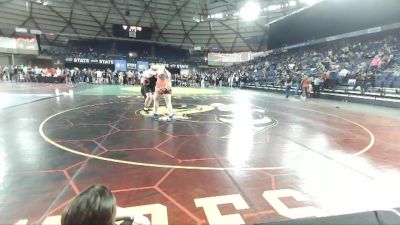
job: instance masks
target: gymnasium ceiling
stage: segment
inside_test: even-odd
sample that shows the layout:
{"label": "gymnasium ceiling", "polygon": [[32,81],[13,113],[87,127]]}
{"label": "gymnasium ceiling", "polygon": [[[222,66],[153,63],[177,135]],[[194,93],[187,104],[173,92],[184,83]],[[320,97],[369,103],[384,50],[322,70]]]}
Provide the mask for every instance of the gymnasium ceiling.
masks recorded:
{"label": "gymnasium ceiling", "polygon": [[247,1],[243,0],[103,0],[48,0],[47,4],[43,4],[43,0],[0,0],[0,34],[7,36],[15,36],[15,27],[20,27],[39,30],[43,32],[41,39],[42,43],[48,45],[65,46],[69,40],[100,37],[105,38],[112,38],[112,24],[127,24],[153,28],[152,41],[171,44],[186,48],[197,46],[212,48],[219,48],[222,52],[243,51],[256,51],[265,49],[268,23],[275,20],[291,14],[319,0],[257,0],[261,9],[260,16],[255,21],[245,22],[237,13]]}

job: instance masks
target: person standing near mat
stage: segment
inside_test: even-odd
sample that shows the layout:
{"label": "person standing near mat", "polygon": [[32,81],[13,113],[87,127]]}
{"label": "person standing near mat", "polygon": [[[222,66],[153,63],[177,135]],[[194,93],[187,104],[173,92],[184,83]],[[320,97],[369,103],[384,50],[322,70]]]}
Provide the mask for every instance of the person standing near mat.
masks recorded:
{"label": "person standing near mat", "polygon": [[285,83],[286,90],[285,92],[286,94],[286,98],[289,98],[291,92],[292,86],[293,80],[292,82],[292,78],[289,74],[286,78]]}
{"label": "person standing near mat", "polygon": [[168,121],[175,121],[175,119],[173,115],[173,109],[171,101],[172,95],[172,82],[171,80],[172,76],[170,72],[164,67],[163,66],[161,67],[157,68],[152,68],[156,73],[157,79],[156,86],[156,90],[154,96],[154,105],[153,114],[152,118],[156,121],[160,120],[159,119],[158,111],[159,107],[159,102],[162,96],[164,96],[168,112]]}
{"label": "person standing near mat", "polygon": [[157,79],[156,77],[157,73],[157,68],[154,66],[152,66],[151,69],[147,70],[143,72],[143,76],[145,77],[144,84],[144,92],[146,93],[146,97],[144,107],[144,111],[148,112],[154,97],[155,90]]}

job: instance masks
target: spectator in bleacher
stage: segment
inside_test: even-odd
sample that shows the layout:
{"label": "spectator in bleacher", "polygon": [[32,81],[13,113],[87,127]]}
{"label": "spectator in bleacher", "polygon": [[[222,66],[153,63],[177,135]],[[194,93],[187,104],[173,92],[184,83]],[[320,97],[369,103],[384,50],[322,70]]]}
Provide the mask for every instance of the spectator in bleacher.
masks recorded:
{"label": "spectator in bleacher", "polygon": [[329,88],[329,74],[328,72],[323,72],[325,73],[322,73],[321,78],[322,82],[321,89],[323,92],[324,90]]}
{"label": "spectator in bleacher", "polygon": [[318,75],[314,80],[314,97],[318,98],[319,96],[320,98],[320,92],[322,80]]}
{"label": "spectator in bleacher", "polygon": [[363,73],[364,74],[357,74],[355,78],[356,78],[356,82],[353,88],[353,91],[357,89],[357,87],[360,87],[361,91],[361,94],[364,94],[366,92],[368,85],[368,79],[367,74]]}
{"label": "spectator in bleacher", "polygon": [[371,62],[370,65],[370,70],[375,73],[376,73],[381,66],[382,62],[380,56],[378,55],[377,54]]}
{"label": "spectator in bleacher", "polygon": [[342,77],[343,78],[347,76],[350,72],[351,71],[347,70],[344,66],[343,68],[339,73],[339,77]]}
{"label": "spectator in bleacher", "polygon": [[392,67],[395,62],[394,58],[394,54],[390,54],[387,59],[385,66],[386,69]]}

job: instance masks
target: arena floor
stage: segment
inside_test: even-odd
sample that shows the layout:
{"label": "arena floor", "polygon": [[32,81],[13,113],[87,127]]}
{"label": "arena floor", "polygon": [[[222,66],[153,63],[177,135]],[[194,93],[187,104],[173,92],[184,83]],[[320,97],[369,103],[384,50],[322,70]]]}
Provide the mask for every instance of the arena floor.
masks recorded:
{"label": "arena floor", "polygon": [[[163,121],[153,122],[146,113],[141,110],[143,99],[137,86],[97,86],[81,85],[77,87],[52,84],[11,84],[1,83],[0,88],[0,163],[0,224],[56,224],[63,208],[81,191],[93,184],[105,184],[115,193],[119,207],[149,216],[153,224],[249,224],[282,221],[307,217],[317,217],[400,207],[398,191],[400,187],[400,111],[394,109],[314,99],[305,102],[295,98],[286,99],[281,95],[240,90],[216,89],[175,88],[173,102],[178,121],[172,123]],[[64,96],[53,97],[56,89]]]}

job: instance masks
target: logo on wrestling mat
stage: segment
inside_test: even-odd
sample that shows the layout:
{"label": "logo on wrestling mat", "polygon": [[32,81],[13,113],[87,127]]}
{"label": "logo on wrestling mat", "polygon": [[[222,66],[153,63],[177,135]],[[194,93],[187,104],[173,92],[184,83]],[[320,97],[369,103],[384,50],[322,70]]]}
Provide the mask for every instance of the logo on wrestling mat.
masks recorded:
{"label": "logo on wrestling mat", "polygon": [[[246,120],[246,122],[251,124],[255,133],[261,132],[263,130],[271,128],[277,125],[278,121],[267,116],[266,110],[261,108],[253,107],[245,111],[237,110],[238,106],[233,104],[214,103],[210,105],[201,105],[181,104],[173,105],[175,118],[179,121],[192,121],[196,114],[200,116],[203,113],[214,111],[212,114],[214,115],[213,120],[207,122],[221,122],[226,124],[233,125],[238,121],[234,120]],[[165,122],[168,118],[167,110],[165,106],[159,108],[160,120]],[[149,117],[152,115],[152,111],[147,112],[142,109],[136,112],[137,114],[142,116]],[[243,118],[240,114],[243,112],[247,118]],[[239,111],[239,115],[237,115],[237,111]]]}
{"label": "logo on wrestling mat", "polygon": [[216,103],[210,105],[214,107],[219,110],[217,111],[223,112],[227,112],[218,116],[218,121],[228,124],[233,125],[236,123],[243,123],[247,125],[249,124],[252,125],[254,133],[257,133],[270,128],[274,127],[278,125],[278,121],[274,119],[269,117],[266,110],[258,107],[252,107],[248,109],[244,110],[239,106],[233,104],[229,105]]}
{"label": "logo on wrestling mat", "polygon": [[[179,104],[173,105],[174,117],[178,120],[191,120],[193,114],[197,114],[211,111],[215,109],[216,108],[211,106],[205,105],[197,105]],[[164,121],[166,121],[168,117],[167,114],[168,116],[167,108],[164,106],[159,108],[159,112],[160,118],[159,120]],[[137,111],[137,114],[142,116],[149,117],[153,114],[151,109],[148,113],[144,109]]]}

